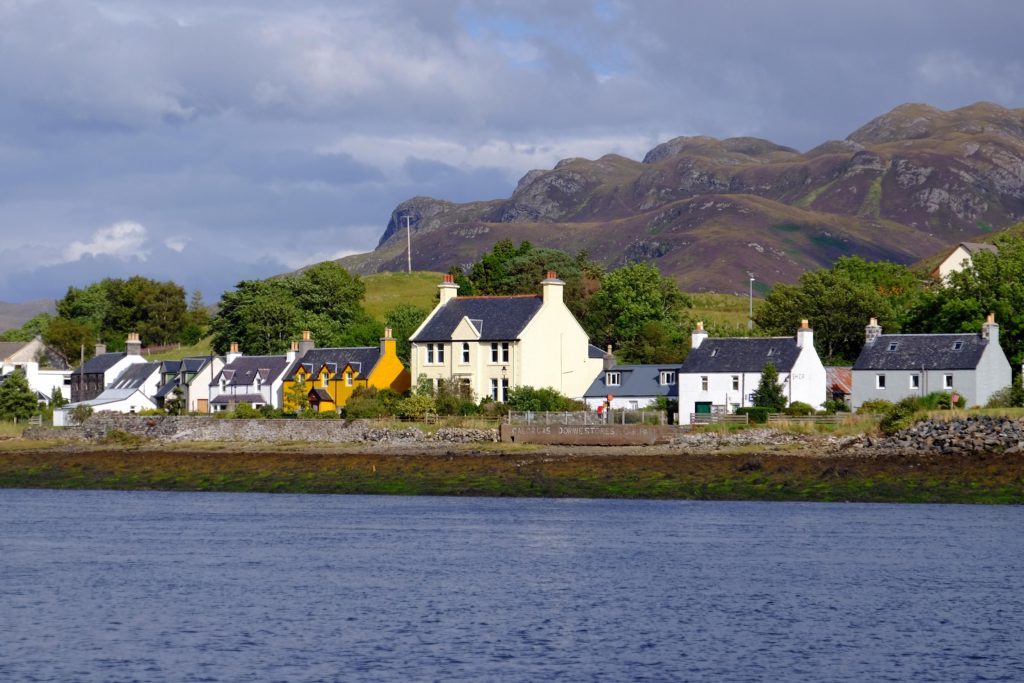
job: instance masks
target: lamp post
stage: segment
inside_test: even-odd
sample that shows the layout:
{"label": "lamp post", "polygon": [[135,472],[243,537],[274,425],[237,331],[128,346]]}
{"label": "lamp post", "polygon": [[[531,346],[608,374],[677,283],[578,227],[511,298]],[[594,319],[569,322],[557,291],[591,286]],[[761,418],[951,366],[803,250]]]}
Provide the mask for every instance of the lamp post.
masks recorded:
{"label": "lamp post", "polygon": [[753,285],[755,278],[751,276],[749,279],[749,303],[748,326],[748,330],[752,331],[753,327],[752,311],[753,309],[752,299]]}

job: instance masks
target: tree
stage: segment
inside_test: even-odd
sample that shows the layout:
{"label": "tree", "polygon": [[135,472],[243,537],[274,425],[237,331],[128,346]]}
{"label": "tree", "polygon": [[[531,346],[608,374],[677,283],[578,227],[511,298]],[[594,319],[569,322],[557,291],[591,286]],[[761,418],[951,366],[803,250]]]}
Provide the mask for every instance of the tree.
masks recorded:
{"label": "tree", "polygon": [[160,282],[140,276],[132,276],[126,280],[115,278],[107,278],[83,288],[69,287],[65,297],[57,302],[58,318],[75,321],[90,328],[96,338],[104,340],[113,351],[123,349],[127,332],[138,332],[145,342],[151,344],[166,344],[179,341],[187,323],[184,289],[171,281]]}
{"label": "tree", "polygon": [[19,369],[5,377],[3,382],[0,386],[0,418],[7,419],[27,419],[37,412],[39,407],[36,394],[30,387],[23,371]]}
{"label": "tree", "polygon": [[507,406],[513,410],[522,411],[579,411],[586,410],[586,405],[582,402],[571,399],[552,388],[536,388],[529,386],[522,386],[511,389],[508,393],[506,401]]}
{"label": "tree", "polygon": [[180,385],[173,390],[171,398],[165,400],[164,407],[165,412],[169,415],[180,415],[187,411],[187,405],[184,396],[184,391]]}
{"label": "tree", "polygon": [[841,257],[832,268],[808,272],[801,276],[797,285],[776,285],[755,311],[754,322],[764,334],[789,336],[795,333],[801,319],[808,319],[815,330],[815,347],[825,362],[831,364],[849,364],[855,360],[864,344],[864,327],[871,317],[876,317],[887,331],[898,332],[903,328],[912,307],[922,294],[923,285],[914,273],[903,266],[886,262],[870,263],[858,257]]}
{"label": "tree", "polygon": [[74,424],[81,425],[93,415],[93,410],[92,406],[85,404],[79,404],[70,410],[69,416]]}
{"label": "tree", "polygon": [[685,356],[687,348],[683,330],[689,327],[688,310],[693,304],[672,279],[661,276],[656,268],[647,264],[632,264],[607,273],[604,277],[601,287],[590,299],[589,312],[584,325],[594,343],[602,347],[609,344],[619,346],[624,362],[663,362],[671,360],[680,361]]}
{"label": "tree", "polygon": [[288,412],[303,413],[310,408],[309,393],[309,387],[303,375],[297,375],[294,382],[291,383],[285,392],[283,408]]}
{"label": "tree", "polygon": [[20,328],[10,329],[3,332],[0,336],[0,341],[24,342],[28,342],[37,337],[43,337],[48,329],[54,317],[48,313],[41,313],[34,316],[23,324]]}
{"label": "tree", "polygon": [[407,303],[402,303],[388,310],[385,315],[385,324],[392,329],[392,333],[396,340],[397,354],[406,368],[411,366],[410,352],[411,346],[409,339],[414,332],[423,322],[429,314],[429,312],[417,306]]}
{"label": "tree", "polygon": [[55,387],[50,403],[52,408],[59,408],[64,406],[68,404],[69,402],[63,395],[62,391],[60,387]]}
{"label": "tree", "polygon": [[69,363],[74,364],[79,360],[83,346],[86,360],[94,355],[95,341],[94,331],[87,325],[75,320],[58,317],[52,321],[43,337],[44,342],[63,356]]}
{"label": "tree", "polygon": [[760,382],[754,393],[753,406],[768,408],[770,412],[780,413],[785,409],[787,402],[783,389],[778,380],[778,372],[773,363],[767,362],[762,369]]}

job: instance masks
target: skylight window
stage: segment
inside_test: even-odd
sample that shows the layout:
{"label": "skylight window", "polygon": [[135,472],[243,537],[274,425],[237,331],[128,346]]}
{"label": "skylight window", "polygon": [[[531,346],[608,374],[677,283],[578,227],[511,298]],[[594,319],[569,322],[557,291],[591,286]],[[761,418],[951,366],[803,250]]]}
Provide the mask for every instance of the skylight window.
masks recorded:
{"label": "skylight window", "polygon": [[713,357],[717,356],[718,352],[718,350],[717,348],[713,348],[710,353],[711,357]]}
{"label": "skylight window", "polygon": [[773,348],[769,348],[767,352],[767,356],[771,356],[774,355],[775,349]]}
{"label": "skylight window", "polygon": [[953,345],[953,350],[961,350],[963,345],[963,341],[955,341]]}
{"label": "skylight window", "polygon": [[889,351],[893,351],[897,350],[898,346],[898,342],[893,341],[889,343],[888,349]]}

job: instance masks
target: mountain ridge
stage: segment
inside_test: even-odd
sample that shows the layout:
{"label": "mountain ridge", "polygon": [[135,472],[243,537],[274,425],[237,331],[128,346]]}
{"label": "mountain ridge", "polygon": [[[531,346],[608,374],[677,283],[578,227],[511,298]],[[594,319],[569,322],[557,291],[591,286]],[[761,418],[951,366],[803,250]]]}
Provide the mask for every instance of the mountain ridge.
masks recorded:
{"label": "mountain ridge", "polygon": [[639,161],[609,153],[597,159],[567,158],[550,169],[535,169],[524,174],[508,198],[459,203],[418,196],[397,205],[375,251],[338,260],[356,273],[405,269],[404,217],[411,218],[414,268],[436,270],[473,263],[499,239],[524,240],[573,252],[583,250],[609,268],[635,261],[651,262],[689,291],[742,291],[752,274],[762,286],[793,281],[806,269],[829,266],[840,255],[852,254],[910,264],[959,241],[973,239],[1024,219],[1024,110],[983,102],[947,111],[924,104],[904,104],[867,122],[842,140],[828,140],[803,153],[765,139],[750,137],[719,139],[703,136],[682,136],[657,144]]}

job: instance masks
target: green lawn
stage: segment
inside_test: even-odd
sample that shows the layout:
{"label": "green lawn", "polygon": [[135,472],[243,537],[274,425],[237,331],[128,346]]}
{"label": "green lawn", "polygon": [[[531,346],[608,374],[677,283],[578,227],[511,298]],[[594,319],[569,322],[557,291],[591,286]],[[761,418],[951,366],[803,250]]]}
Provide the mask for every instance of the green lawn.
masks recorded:
{"label": "green lawn", "polygon": [[211,354],[212,335],[203,339],[195,345],[187,346],[183,346],[180,348],[156,354],[147,355],[146,359],[150,361],[179,360],[187,357],[206,356]]}
{"label": "green lawn", "polygon": [[429,311],[436,305],[437,287],[443,277],[443,272],[415,271],[411,273],[382,272],[361,277],[366,286],[366,295],[363,306],[369,314],[382,321],[387,311],[399,303],[410,303]]}
{"label": "green lawn", "polygon": [[711,293],[688,294],[693,302],[692,315],[698,320],[702,320],[707,324],[722,328],[733,329],[746,333],[749,307],[748,297],[739,295]]}

